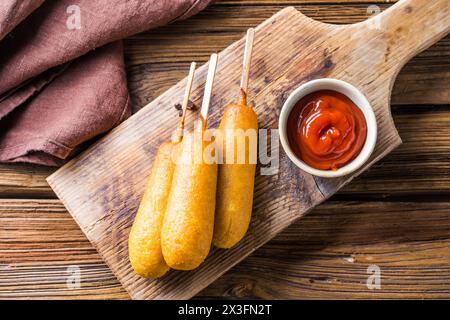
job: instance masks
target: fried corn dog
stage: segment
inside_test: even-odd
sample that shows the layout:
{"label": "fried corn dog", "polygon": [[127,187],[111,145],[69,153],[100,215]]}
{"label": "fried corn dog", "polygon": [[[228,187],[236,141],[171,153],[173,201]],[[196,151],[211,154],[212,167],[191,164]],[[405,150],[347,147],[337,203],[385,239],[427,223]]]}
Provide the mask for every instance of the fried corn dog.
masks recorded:
{"label": "fried corn dog", "polygon": [[[250,221],[252,212],[254,184],[256,165],[256,158],[251,162],[251,151],[256,156],[258,125],[257,116],[252,107],[247,105],[247,89],[254,30],[248,29],[244,57],[243,72],[239,98],[237,103],[231,104],[226,107],[219,126],[217,134],[218,147],[223,155],[223,164],[219,165],[214,235],[213,241],[214,245],[220,248],[230,248],[237,244],[246,234]],[[239,151],[244,151],[246,161],[239,162],[238,155]],[[250,134],[243,140],[239,140],[239,133]],[[231,154],[232,158],[226,157]]]}
{"label": "fried corn dog", "polygon": [[217,168],[216,159],[208,163],[204,158],[204,151],[213,145],[214,141],[205,141],[206,123],[217,59],[217,55],[213,54],[210,59],[208,72],[201,112],[201,124],[195,131],[188,134],[183,139],[180,156],[175,167],[171,189],[167,204],[161,235],[162,252],[166,262],[171,268],[181,270],[191,270],[199,266],[204,260],[208,254],[211,246],[214,226],[214,216],[216,196]]}
{"label": "fried corn dog", "polygon": [[177,129],[171,141],[165,142],[159,147],[137,214],[130,232],[128,244],[129,252],[129,258],[132,266],[136,273],[145,278],[157,278],[163,276],[170,268],[164,261],[161,249],[161,229],[166,208],[168,195],[170,191],[175,164],[172,157],[177,153],[181,144],[185,118],[190,93],[195,71],[195,61],[191,65],[184,96],[182,104],[182,115],[179,121]]}

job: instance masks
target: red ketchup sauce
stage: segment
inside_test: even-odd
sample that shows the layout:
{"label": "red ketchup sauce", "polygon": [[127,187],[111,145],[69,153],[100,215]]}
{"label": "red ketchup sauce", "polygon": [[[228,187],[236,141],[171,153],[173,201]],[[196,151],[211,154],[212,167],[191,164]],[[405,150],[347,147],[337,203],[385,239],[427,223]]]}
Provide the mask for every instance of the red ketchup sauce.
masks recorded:
{"label": "red ketchup sauce", "polygon": [[329,90],[321,90],[307,95],[297,102],[288,117],[287,126],[288,141],[293,152],[303,161],[311,167],[322,170],[336,170],[350,162],[359,154],[365,142],[367,134],[367,125],[363,112],[347,97],[341,93]]}

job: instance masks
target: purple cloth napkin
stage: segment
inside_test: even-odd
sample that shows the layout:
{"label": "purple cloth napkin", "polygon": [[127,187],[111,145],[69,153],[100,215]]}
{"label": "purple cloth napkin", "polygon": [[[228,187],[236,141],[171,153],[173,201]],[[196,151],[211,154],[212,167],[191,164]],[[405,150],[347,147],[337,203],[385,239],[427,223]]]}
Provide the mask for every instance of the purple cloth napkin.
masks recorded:
{"label": "purple cloth napkin", "polygon": [[118,40],[133,34],[191,16],[206,7],[210,0],[51,0],[1,0],[0,9],[0,162],[24,162],[48,165],[60,165],[78,150],[80,145],[109,130],[130,115],[131,111],[124,69],[122,44]]}
{"label": "purple cloth napkin", "polygon": [[32,12],[42,4],[45,0],[2,0],[0,3],[0,40],[14,28],[18,24],[22,21]]}

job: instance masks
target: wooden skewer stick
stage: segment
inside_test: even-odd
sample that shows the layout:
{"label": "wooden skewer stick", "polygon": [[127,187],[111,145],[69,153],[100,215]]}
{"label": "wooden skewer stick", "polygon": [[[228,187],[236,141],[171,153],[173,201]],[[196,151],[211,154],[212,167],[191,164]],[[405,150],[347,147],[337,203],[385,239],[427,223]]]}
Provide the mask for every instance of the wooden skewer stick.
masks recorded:
{"label": "wooden skewer stick", "polygon": [[255,29],[251,28],[247,30],[245,47],[244,52],[243,68],[242,73],[240,88],[247,94],[248,86],[248,82],[251,62],[254,34],[254,30]]}
{"label": "wooden skewer stick", "polygon": [[218,59],[218,55],[214,53],[214,54],[211,55],[209,62],[209,66],[208,71],[202,103],[200,119],[202,123],[202,128],[205,129],[206,127],[207,120],[209,107],[211,98],[214,80],[216,69]]}
{"label": "wooden skewer stick", "polygon": [[178,125],[177,131],[174,140],[174,142],[179,142],[182,138],[185,121],[187,107],[188,105],[193,81],[195,73],[196,64],[197,63],[193,62],[191,64],[186,86],[182,103],[182,114],[179,120]]}

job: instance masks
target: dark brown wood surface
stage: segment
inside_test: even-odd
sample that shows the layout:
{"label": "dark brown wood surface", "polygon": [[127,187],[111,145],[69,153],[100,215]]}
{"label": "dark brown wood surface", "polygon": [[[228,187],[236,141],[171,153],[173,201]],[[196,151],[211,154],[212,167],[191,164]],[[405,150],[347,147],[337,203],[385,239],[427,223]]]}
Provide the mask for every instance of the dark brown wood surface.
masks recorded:
{"label": "dark brown wood surface", "polygon": [[[398,150],[348,186],[330,202],[318,208],[247,259],[201,293],[202,297],[223,296],[278,298],[351,297],[450,297],[446,275],[449,265],[448,239],[449,193],[450,186],[449,131],[450,110],[447,106],[450,82],[447,78],[449,61],[448,39],[444,39],[408,64],[401,73],[394,89],[394,119],[404,143]],[[0,166],[0,194],[4,199],[0,204],[0,297],[124,298],[126,294],[89,244],[58,200],[48,200],[55,197],[45,183],[45,176],[53,170],[24,166],[4,166]],[[192,19],[129,39],[126,43],[130,83],[136,105],[143,105],[184,76],[193,55],[205,58],[211,50],[219,50],[238,38],[249,25],[256,24],[282,7],[285,3],[265,1],[259,4],[239,1],[218,3]],[[367,4],[317,4],[307,4],[289,1],[312,16],[322,13],[321,21],[346,23],[365,19]],[[365,287],[366,271],[369,264],[378,264],[382,270],[382,289],[371,291]],[[82,286],[78,291],[66,288],[66,268],[70,265],[79,265],[82,271]],[[196,41],[184,42],[178,31],[189,28]]]}

